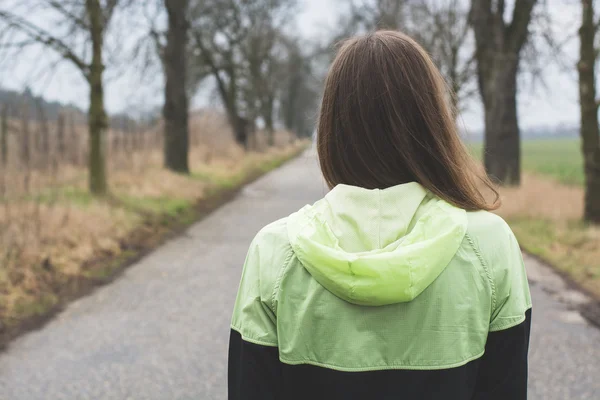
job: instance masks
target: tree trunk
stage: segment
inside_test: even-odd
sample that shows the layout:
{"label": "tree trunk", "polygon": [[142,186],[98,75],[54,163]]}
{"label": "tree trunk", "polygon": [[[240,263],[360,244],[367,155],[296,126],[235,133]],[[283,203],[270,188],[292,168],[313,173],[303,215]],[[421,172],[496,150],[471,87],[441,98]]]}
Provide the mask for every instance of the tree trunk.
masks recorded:
{"label": "tree trunk", "polygon": [[269,147],[273,147],[275,144],[275,132],[273,126],[272,119],[269,124],[269,122],[268,121],[265,130],[266,130],[267,138],[267,143]]}
{"label": "tree trunk", "polygon": [[228,118],[234,132],[234,138],[238,144],[242,146],[246,150],[248,150],[248,121],[244,118],[237,115],[236,109],[232,110],[230,108],[232,107],[227,107]]}
{"label": "tree trunk", "polygon": [[492,2],[488,0],[471,0],[470,21],[475,34],[479,90],[484,104],[485,120],[485,142],[484,165],[489,175],[499,183],[509,185],[520,185],[520,134],[518,125],[516,100],[517,90],[517,75],[521,51],[528,38],[528,29],[534,6],[538,0],[520,0],[514,3],[511,22],[505,20],[505,1]]}
{"label": "tree trunk", "polygon": [[8,107],[5,103],[2,108],[0,116],[0,149],[1,165],[5,168],[8,162]]}
{"label": "tree trunk", "polygon": [[489,176],[496,181],[505,185],[520,185],[520,135],[517,117],[517,105],[516,101],[517,91],[517,62],[509,60],[498,60],[494,73],[491,77],[492,81],[488,82],[486,91],[485,126],[484,166]]}
{"label": "tree trunk", "polygon": [[228,109],[229,119],[234,131],[234,137],[237,143],[242,146],[245,150],[249,150],[249,133],[248,135],[249,127],[249,121],[245,118],[239,115],[237,105],[234,97],[230,102],[230,103],[227,107]]}
{"label": "tree trunk", "polygon": [[596,50],[594,45],[595,35],[593,0],[582,0],[582,24],[579,31],[580,41],[580,59],[578,64],[581,129],[582,149],[584,161],[585,181],[585,204],[584,219],[589,222],[600,224],[600,132],[598,124],[598,107],[596,102],[595,69]]}
{"label": "tree trunk", "polygon": [[286,129],[292,131],[296,128],[295,124],[296,120],[296,115],[297,111],[296,109],[297,95],[299,83],[296,83],[296,78],[294,77],[291,81],[291,83],[288,88],[288,95],[284,107],[285,107],[284,116],[284,124]]}
{"label": "tree trunk", "polygon": [[189,173],[188,159],[189,137],[188,104],[186,89],[186,52],[188,23],[186,17],[186,13],[188,6],[188,0],[165,0],[165,4],[168,14],[169,27],[167,37],[167,43],[164,51],[165,91],[165,101],[163,112],[165,122],[164,143],[165,167],[176,172]]}
{"label": "tree trunk", "polygon": [[231,67],[226,71],[229,76],[229,88],[221,77],[220,72],[209,57],[205,49],[201,49],[216,81],[218,90],[222,101],[226,111],[228,120],[233,130],[235,141],[246,150],[248,150],[249,140],[248,133],[247,120],[239,115],[237,103],[237,89],[235,68]]}
{"label": "tree trunk", "polygon": [[275,135],[273,115],[274,104],[274,100],[273,96],[269,96],[266,102],[263,115],[264,120],[265,124],[265,128],[267,135],[267,142],[269,147],[275,146]]}
{"label": "tree trunk", "polygon": [[107,191],[107,182],[105,160],[104,138],[108,127],[106,112],[104,106],[103,73],[104,69],[103,60],[103,15],[101,6],[99,0],[86,0],[86,9],[90,23],[90,30],[92,41],[92,60],[89,71],[88,78],[90,89],[90,104],[88,114],[89,142],[89,188],[92,193],[98,195],[104,195]]}

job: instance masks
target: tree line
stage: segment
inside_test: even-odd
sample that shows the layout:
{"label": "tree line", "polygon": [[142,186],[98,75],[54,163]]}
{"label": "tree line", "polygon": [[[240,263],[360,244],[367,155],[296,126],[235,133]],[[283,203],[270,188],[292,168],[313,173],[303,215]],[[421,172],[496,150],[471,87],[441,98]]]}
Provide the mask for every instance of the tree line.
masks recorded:
{"label": "tree line", "polygon": [[24,106],[30,109],[33,109],[37,107],[42,107],[46,116],[49,120],[56,121],[62,113],[68,112],[81,113],[77,107],[72,105],[65,105],[55,101],[47,101],[41,97],[34,95],[30,88],[25,88],[25,90],[21,92],[11,90],[7,90],[0,88],[0,104],[7,107],[7,112],[9,116],[15,118],[19,117],[19,109]]}
{"label": "tree line", "polygon": [[[105,138],[109,123],[104,101],[106,72],[119,58],[132,62],[146,42],[152,44],[153,56],[144,58],[146,62],[159,61],[164,78],[164,105],[162,111],[164,122],[164,167],[177,172],[188,173],[189,134],[188,119],[189,99],[206,79],[212,78],[237,142],[247,150],[257,123],[262,125],[273,145],[276,125],[305,136],[313,132],[308,118],[318,99],[318,80],[313,76],[310,55],[300,44],[300,37],[283,29],[291,17],[295,1],[285,0],[157,0],[145,2],[130,0],[75,0],[67,2],[52,0],[5,1],[0,8],[0,54],[5,58],[17,58],[21,50],[33,45],[49,51],[48,64],[66,62],[77,68],[89,87],[89,107],[87,113],[89,140],[88,162],[89,190],[98,196],[108,192],[106,171]],[[145,15],[148,27],[130,54],[123,54],[122,35],[133,28],[127,22],[132,15]],[[53,26],[47,26],[29,10],[35,10],[38,15],[52,15]]]}
{"label": "tree line", "polygon": [[[303,135],[311,135],[313,125],[310,121],[317,104],[323,55],[331,55],[330,47],[306,46],[299,35],[286,28],[298,7],[294,0],[158,0],[143,2],[128,0],[75,0],[68,2],[49,0],[20,0],[19,5],[37,6],[55,13],[62,21],[61,36],[49,31],[23,14],[11,11],[10,7],[0,7],[0,49],[9,50],[35,44],[51,49],[60,59],[68,61],[80,71],[90,87],[88,118],[90,141],[89,161],[90,191],[101,194],[107,191],[102,140],[108,122],[104,105],[103,75],[110,62],[107,58],[107,34],[115,17],[139,13],[147,17],[149,28],[144,40],[158,60],[164,75],[164,161],[167,168],[184,173],[188,172],[187,154],[189,145],[188,110],[189,99],[207,79],[212,81],[238,143],[246,149],[258,121],[271,138],[277,124]],[[521,177],[520,132],[517,109],[519,78],[539,40],[548,40],[547,33],[531,27],[542,23],[550,5],[540,0],[519,0],[512,2],[501,0],[337,0],[346,10],[329,43],[356,33],[377,29],[399,29],[411,35],[427,49],[447,80],[449,87],[449,100],[457,115],[471,97],[478,96],[482,103],[485,130],[484,165],[487,172],[498,184],[519,185]],[[586,177],[585,220],[600,223],[600,147],[595,80],[596,59],[599,52],[596,41],[600,21],[595,13],[593,0],[581,0],[580,57],[578,66],[581,112],[581,135]],[[158,23],[161,18],[166,19],[166,26]]]}

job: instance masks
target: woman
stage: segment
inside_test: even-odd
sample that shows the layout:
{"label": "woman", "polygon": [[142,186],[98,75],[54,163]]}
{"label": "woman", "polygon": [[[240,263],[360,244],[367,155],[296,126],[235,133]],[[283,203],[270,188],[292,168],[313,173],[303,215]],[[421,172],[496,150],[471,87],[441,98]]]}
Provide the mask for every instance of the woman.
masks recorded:
{"label": "woman", "polygon": [[496,204],[488,204],[478,187],[494,190],[486,177],[479,176],[458,136],[443,79],[425,51],[406,35],[388,30],[348,40],[340,49],[327,76],[318,127],[318,152],[322,172],[331,190],[324,199],[264,228],[255,238],[248,253],[233,316],[229,356],[229,396],[230,400],[299,399],[409,399],[511,400],[526,399],[531,300],[519,246],[511,230],[501,218],[489,212]]}

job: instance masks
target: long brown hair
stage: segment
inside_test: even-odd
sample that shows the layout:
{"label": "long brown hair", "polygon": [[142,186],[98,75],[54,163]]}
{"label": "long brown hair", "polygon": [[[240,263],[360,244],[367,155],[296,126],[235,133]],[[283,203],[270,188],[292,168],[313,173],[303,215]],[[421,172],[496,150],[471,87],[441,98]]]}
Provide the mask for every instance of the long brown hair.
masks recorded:
{"label": "long brown hair", "polygon": [[[409,182],[417,182],[439,197],[465,210],[491,210],[498,207],[498,194],[488,178],[478,167],[460,139],[451,108],[447,102],[448,89],[439,71],[423,48],[405,34],[394,31],[379,31],[349,39],[340,48],[326,79],[317,132],[317,146],[322,173],[330,188],[342,183],[370,189],[381,189]],[[480,183],[497,196],[494,202],[488,203],[479,188]]]}

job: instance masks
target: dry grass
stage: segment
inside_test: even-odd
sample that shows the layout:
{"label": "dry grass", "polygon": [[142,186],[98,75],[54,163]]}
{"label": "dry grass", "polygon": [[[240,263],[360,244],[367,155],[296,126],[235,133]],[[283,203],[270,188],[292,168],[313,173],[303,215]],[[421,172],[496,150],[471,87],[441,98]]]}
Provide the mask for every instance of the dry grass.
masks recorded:
{"label": "dry grass", "polygon": [[[173,173],[162,168],[162,151],[149,145],[128,155],[111,154],[109,177],[111,196],[105,199],[95,199],[88,194],[85,167],[71,164],[62,165],[53,172],[48,170],[33,170],[27,173],[28,184],[11,190],[0,203],[0,338],[4,329],[13,327],[34,316],[44,314],[60,300],[63,287],[74,279],[90,279],[105,278],[116,271],[112,266],[98,265],[93,260],[117,260],[132,253],[132,235],[156,235],[156,229],[163,229],[174,221],[185,221],[193,216],[194,205],[216,191],[237,186],[249,176],[273,167],[297,152],[302,144],[289,145],[290,135],[281,131],[277,136],[279,146],[271,148],[258,147],[259,152],[245,152],[236,145],[224,119],[212,114],[193,116],[191,121],[192,133],[190,161],[192,172],[189,176]],[[2,175],[6,184],[23,182],[25,175],[22,171],[12,170]],[[259,140],[266,144],[263,133],[257,133]]]}
{"label": "dry grass", "polygon": [[540,256],[600,299],[600,228],[587,225],[581,222],[583,211],[583,188],[561,184],[551,178],[530,174],[524,174],[522,185],[517,188],[502,188],[501,193],[503,205],[497,212],[508,221],[523,247],[530,253]]}
{"label": "dry grass", "polygon": [[507,218],[514,217],[540,218],[558,222],[580,219],[583,214],[583,191],[581,187],[562,185],[550,178],[529,173],[523,173],[521,186],[516,188],[505,188],[501,189],[502,206],[499,213]]}
{"label": "dry grass", "polygon": [[[104,202],[94,201],[89,205],[82,207],[67,203],[50,205],[31,202],[22,202],[11,207],[9,217],[24,216],[18,223],[10,223],[0,238],[4,250],[2,268],[0,272],[0,318],[5,324],[20,316],[40,313],[57,301],[55,292],[61,281],[71,276],[80,274],[83,263],[99,253],[108,254],[118,254],[120,250],[120,243],[140,221],[139,217],[123,209],[115,208]],[[0,217],[0,223],[6,224],[6,212],[4,218]],[[44,300],[44,305],[37,304],[41,295]]]}

